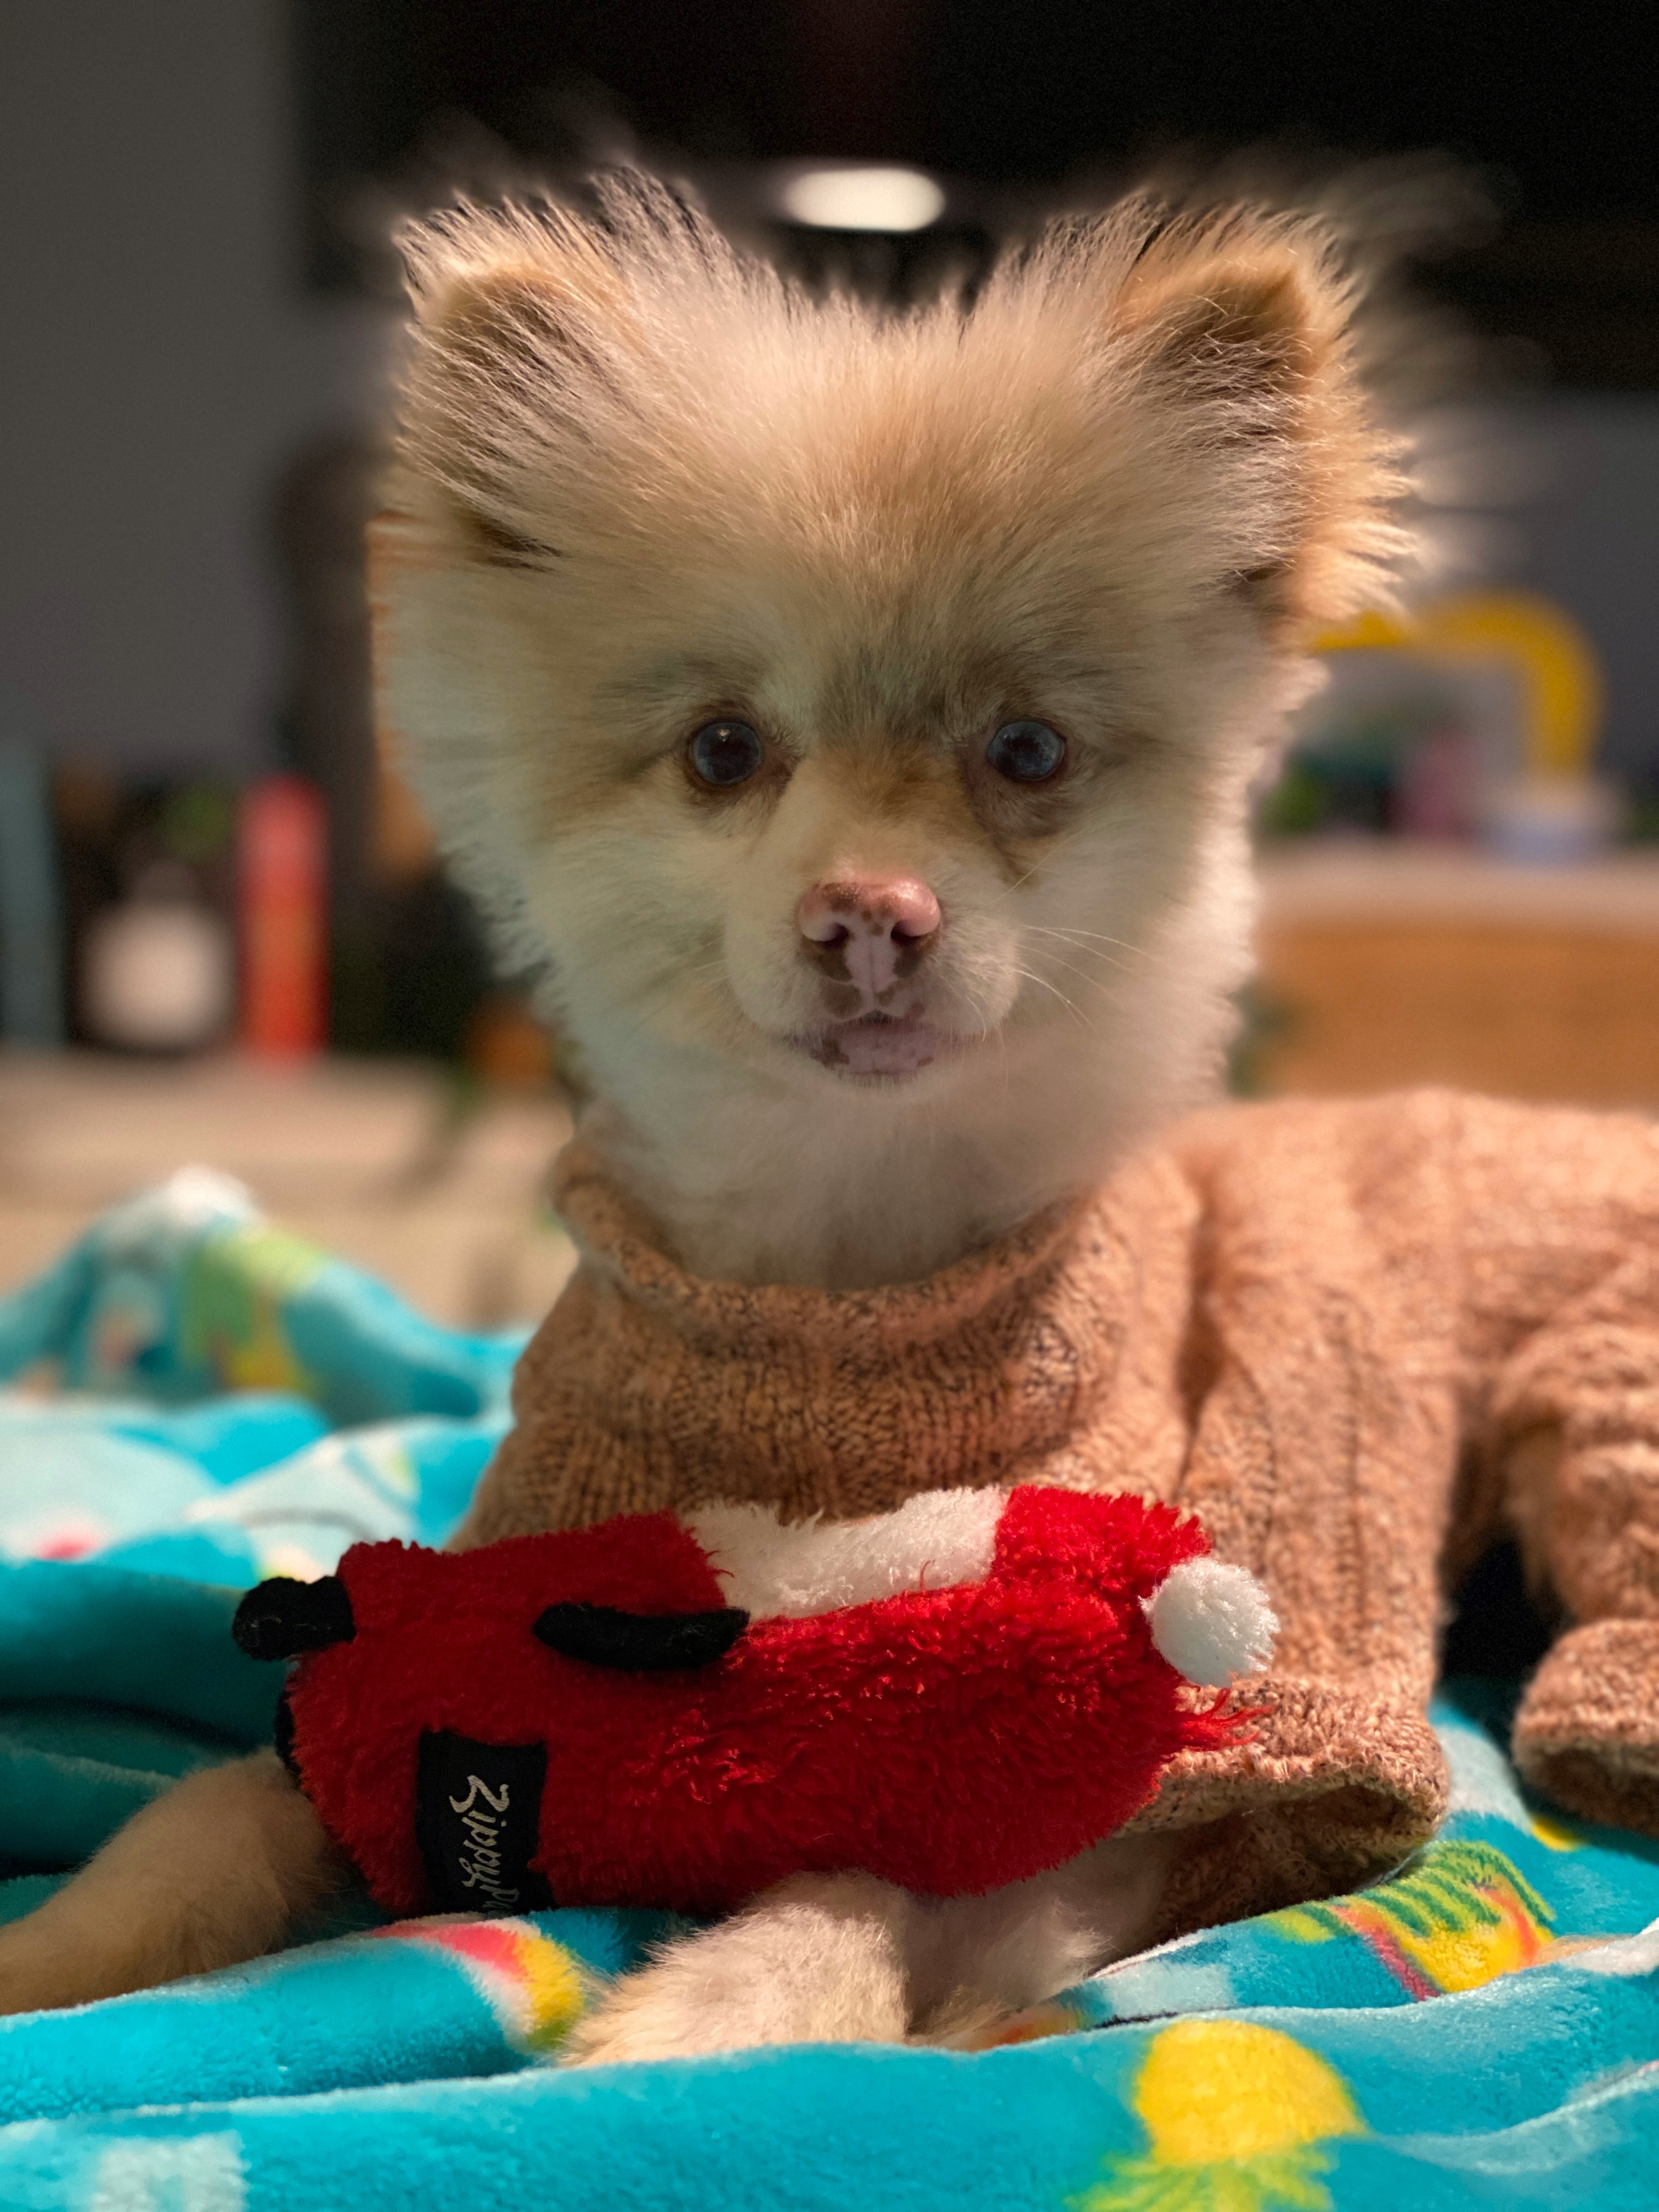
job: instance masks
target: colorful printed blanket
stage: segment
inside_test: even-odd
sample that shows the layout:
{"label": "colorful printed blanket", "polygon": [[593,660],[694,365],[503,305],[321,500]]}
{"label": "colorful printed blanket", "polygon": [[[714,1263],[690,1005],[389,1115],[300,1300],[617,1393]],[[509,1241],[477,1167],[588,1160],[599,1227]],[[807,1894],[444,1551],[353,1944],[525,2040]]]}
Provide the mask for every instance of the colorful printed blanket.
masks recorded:
{"label": "colorful printed blanket", "polygon": [[[1359,1894],[1194,1936],[1114,1968],[1025,2016],[981,2052],[833,2046],[566,2075],[547,2063],[591,1992],[666,1931],[664,1916],[555,1911],[518,1919],[386,1923],[359,1899],[295,1948],[244,1968],[77,2011],[0,2021],[0,2205],[105,2212],[347,2212],[557,2203],[709,2212],[875,2205],[886,2212],[1289,2212],[1504,2204],[1648,2208],[1659,2200],[1659,1845],[1569,1824],[1522,1795],[1499,1747],[1513,1686],[1468,1679],[1447,1685],[1437,1716],[1456,1781],[1444,1832],[1393,1879]],[[458,1337],[420,1320],[377,1284],[271,1229],[232,1186],[193,1174],[100,1222],[52,1273],[0,1308],[0,1919],[21,1912],[168,1778],[267,1737],[277,1686],[228,1642],[236,1591],[271,1569],[321,1571],[360,1536],[443,1537],[500,1432],[514,1340]]]}

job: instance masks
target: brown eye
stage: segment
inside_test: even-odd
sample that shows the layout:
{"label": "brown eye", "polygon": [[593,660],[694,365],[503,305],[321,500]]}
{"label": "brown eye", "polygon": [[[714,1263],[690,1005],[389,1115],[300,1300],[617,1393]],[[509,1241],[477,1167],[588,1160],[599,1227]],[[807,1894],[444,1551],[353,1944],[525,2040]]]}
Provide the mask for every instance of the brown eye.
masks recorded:
{"label": "brown eye", "polygon": [[1046,781],[1058,771],[1066,757],[1066,741],[1054,729],[1041,721],[1027,720],[1011,722],[998,730],[987,745],[985,760],[996,773],[1012,782],[1029,785]]}
{"label": "brown eye", "polygon": [[693,773],[705,784],[717,790],[736,787],[751,779],[763,764],[764,749],[761,738],[750,726],[738,720],[718,720],[706,725],[693,735],[687,748],[687,757]]}

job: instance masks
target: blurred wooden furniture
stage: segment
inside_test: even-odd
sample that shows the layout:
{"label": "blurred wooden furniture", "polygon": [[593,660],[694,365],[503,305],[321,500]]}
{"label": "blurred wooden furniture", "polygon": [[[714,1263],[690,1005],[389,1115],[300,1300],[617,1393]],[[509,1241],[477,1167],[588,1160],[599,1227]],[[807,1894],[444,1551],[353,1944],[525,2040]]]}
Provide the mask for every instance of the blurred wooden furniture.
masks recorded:
{"label": "blurred wooden furniture", "polygon": [[1456,848],[1417,847],[1379,840],[1277,848],[1263,858],[1256,1036],[1249,1061],[1254,1087],[1271,1092],[1358,1093],[1424,1082],[1445,1083],[1525,1098],[1659,1109],[1659,856],[1638,849],[1569,867],[1529,868]]}

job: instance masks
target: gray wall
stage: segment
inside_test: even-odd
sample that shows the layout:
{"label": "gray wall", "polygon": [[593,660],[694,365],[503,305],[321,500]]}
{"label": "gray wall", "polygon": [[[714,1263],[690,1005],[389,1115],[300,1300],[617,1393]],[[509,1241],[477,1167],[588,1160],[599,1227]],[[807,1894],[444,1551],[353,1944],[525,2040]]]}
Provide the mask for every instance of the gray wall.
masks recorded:
{"label": "gray wall", "polygon": [[1601,746],[1602,763],[1613,775],[1652,794],[1659,790],[1659,397],[1562,393],[1524,411],[1542,477],[1536,495],[1519,517],[1526,541],[1516,575],[1557,599],[1577,616],[1598,647],[1607,686],[1607,718]]}
{"label": "gray wall", "polygon": [[271,759],[281,640],[268,549],[272,483],[283,460],[308,436],[373,413],[387,341],[384,313],[350,303],[308,301],[301,292],[284,16],[279,0],[15,0],[0,11],[0,680],[45,731],[52,748],[145,769],[210,768],[236,774]]}

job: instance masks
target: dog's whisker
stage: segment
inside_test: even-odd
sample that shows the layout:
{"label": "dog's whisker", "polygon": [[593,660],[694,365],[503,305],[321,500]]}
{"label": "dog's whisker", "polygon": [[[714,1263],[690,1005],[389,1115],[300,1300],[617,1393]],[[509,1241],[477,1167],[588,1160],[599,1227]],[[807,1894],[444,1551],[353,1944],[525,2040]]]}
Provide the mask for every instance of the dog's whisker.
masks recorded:
{"label": "dog's whisker", "polygon": [[1073,1001],[1056,986],[1033,970],[1022,966],[1016,969],[1016,972],[1028,980],[1051,992],[1076,1019],[1088,1034],[1095,1035],[1095,1026],[1081,1012]]}
{"label": "dog's whisker", "polygon": [[[1042,949],[1036,955],[1045,964],[1077,977],[1091,988],[1099,991],[1108,988],[1097,969],[1092,970],[1077,965],[1051,950]],[[1133,972],[1126,964],[1091,948],[1068,945],[1067,950],[1101,964],[1115,974],[1127,975]]]}
{"label": "dog's whisker", "polygon": [[[1133,972],[1127,964],[1093,948],[1070,945],[1068,950],[1096,963],[1116,974],[1126,975]],[[1034,949],[1034,954],[1055,966],[1092,982],[1098,982],[1098,975],[1060,957],[1059,954],[1047,949]]]}
{"label": "dog's whisker", "polygon": [[1023,926],[1033,933],[1056,936],[1079,944],[1086,939],[1097,941],[1147,960],[1157,960],[1161,957],[1150,947],[1104,933],[1075,928],[1059,928],[1051,926],[1028,924]]}
{"label": "dog's whisker", "polygon": [[[1070,945],[1074,950],[1091,957],[1105,960],[1111,957],[1085,939],[1097,939],[1099,945],[1113,946],[1133,955],[1148,968],[1169,969],[1175,964],[1167,954],[1103,933],[1064,929],[1028,923],[1023,926],[1028,934],[1056,938]],[[1128,972],[1128,963],[1120,962],[1115,963]]]}

